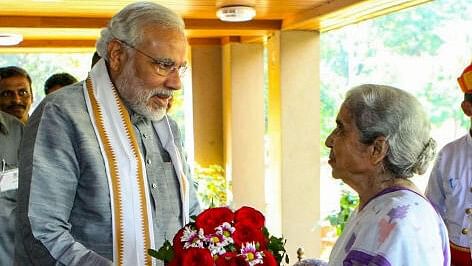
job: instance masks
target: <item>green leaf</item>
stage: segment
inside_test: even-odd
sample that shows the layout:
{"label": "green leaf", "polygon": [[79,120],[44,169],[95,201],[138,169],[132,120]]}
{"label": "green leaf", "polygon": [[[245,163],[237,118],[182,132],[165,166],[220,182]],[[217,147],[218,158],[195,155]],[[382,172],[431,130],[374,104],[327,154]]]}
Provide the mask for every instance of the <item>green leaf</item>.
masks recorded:
{"label": "green leaf", "polygon": [[167,263],[171,261],[174,255],[172,244],[171,245],[170,241],[166,240],[161,248],[160,247],[158,251],[152,249],[148,249],[148,254],[153,257],[162,261],[165,263]]}
{"label": "green leaf", "polygon": [[288,256],[286,253],[285,247],[286,241],[283,237],[278,238],[274,236],[271,236],[267,239],[269,239],[268,244],[268,248],[272,253],[279,264],[284,260],[288,262]]}

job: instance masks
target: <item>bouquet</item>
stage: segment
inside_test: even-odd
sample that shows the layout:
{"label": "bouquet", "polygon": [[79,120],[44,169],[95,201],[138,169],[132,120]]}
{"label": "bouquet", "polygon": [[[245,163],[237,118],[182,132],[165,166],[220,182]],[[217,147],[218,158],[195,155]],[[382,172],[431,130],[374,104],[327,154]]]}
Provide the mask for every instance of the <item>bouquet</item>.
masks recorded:
{"label": "bouquet", "polygon": [[284,247],[286,240],[270,235],[265,226],[265,218],[262,213],[251,207],[243,207],[234,212],[226,207],[208,208],[193,219],[195,221],[186,225],[175,234],[172,245],[168,240],[158,251],[148,250],[150,255],[165,262],[169,266],[252,266],[256,265],[265,266],[272,266],[279,265],[283,259],[288,265],[289,261]]}

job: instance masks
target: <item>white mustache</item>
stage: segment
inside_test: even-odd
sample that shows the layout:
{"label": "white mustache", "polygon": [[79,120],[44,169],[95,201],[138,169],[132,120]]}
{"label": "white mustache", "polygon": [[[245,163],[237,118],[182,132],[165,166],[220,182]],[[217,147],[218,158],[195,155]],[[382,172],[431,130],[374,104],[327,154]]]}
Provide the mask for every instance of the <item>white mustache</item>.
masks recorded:
{"label": "white mustache", "polygon": [[153,94],[160,97],[172,97],[174,92],[172,90],[164,89],[159,89]]}

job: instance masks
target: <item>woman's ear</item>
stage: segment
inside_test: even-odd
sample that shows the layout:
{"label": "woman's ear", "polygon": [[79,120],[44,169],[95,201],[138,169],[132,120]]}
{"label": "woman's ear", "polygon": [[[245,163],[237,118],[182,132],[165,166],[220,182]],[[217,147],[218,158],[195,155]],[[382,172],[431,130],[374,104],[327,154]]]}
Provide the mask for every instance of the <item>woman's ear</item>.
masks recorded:
{"label": "woman's ear", "polygon": [[381,163],[386,156],[388,151],[388,143],[385,137],[383,136],[378,136],[374,141],[371,145],[372,145],[372,150],[371,157],[373,164],[377,165],[375,164]]}
{"label": "woman's ear", "polygon": [[109,64],[110,70],[116,73],[118,73],[121,71],[122,63],[125,62],[126,58],[126,54],[124,50],[123,46],[121,42],[115,39],[108,43],[108,48],[107,46],[109,58]]}
{"label": "woman's ear", "polygon": [[464,100],[461,104],[461,107],[465,115],[469,116],[467,117],[472,117],[472,103],[469,101]]}

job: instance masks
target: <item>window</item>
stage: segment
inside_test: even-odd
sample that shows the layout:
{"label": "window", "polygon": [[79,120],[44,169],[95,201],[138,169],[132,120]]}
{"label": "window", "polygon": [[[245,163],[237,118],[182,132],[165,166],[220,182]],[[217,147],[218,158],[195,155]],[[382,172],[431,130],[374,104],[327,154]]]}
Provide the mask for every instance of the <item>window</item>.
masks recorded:
{"label": "window", "polygon": [[[472,20],[470,16],[472,9],[469,0],[438,0],[419,6],[321,34],[321,141],[322,145],[321,176],[322,196],[321,212],[322,218],[339,209],[339,199],[341,191],[348,188],[331,178],[331,170],[327,162],[328,149],[324,145],[324,141],[334,127],[335,116],[347,89],[365,83],[373,83],[389,85],[410,91],[417,97],[429,113],[433,128],[433,136],[438,143],[438,149],[447,143],[463,135],[469,127],[470,120],[462,113],[460,106],[463,96],[455,80],[472,59]],[[429,175],[429,171],[423,176],[414,178],[414,182],[423,190],[426,186]],[[325,225],[328,221],[322,221]]]}

